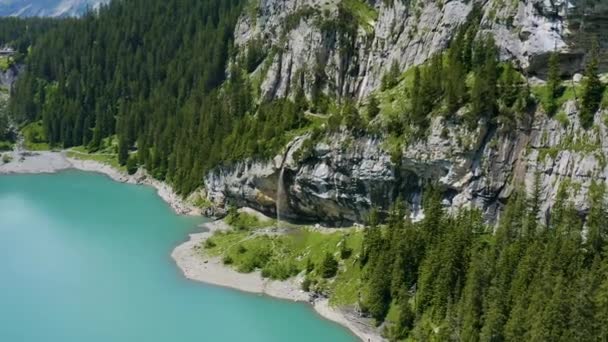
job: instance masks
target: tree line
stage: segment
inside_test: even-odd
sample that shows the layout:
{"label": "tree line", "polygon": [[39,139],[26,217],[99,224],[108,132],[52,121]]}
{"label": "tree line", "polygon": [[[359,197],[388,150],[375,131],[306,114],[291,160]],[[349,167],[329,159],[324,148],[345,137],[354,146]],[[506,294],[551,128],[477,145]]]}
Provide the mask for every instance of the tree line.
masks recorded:
{"label": "tree line", "polygon": [[[28,51],[27,68],[16,84],[11,98],[10,111],[19,123],[41,121],[48,143],[57,147],[86,146],[92,153],[103,148],[105,138],[117,136],[119,162],[133,170],[143,165],[154,177],[171,182],[180,193],[186,194],[201,186],[204,173],[214,167],[247,157],[269,157],[278,152],[296,132],[311,123],[303,113],[325,107],[323,114],[329,114],[325,128],[330,131],[346,128],[357,135],[373,129],[351,98],[330,99],[318,92],[308,100],[300,86],[295,85],[290,99],[264,101],[257,98],[258,90],[251,73],[273,54],[281,53],[280,49],[264,51],[259,39],[255,39],[239,53],[233,45],[234,26],[243,9],[244,0],[189,0],[115,1],[79,19],[21,21],[17,19],[0,20],[0,40],[19,42],[19,50]],[[412,85],[401,95],[410,100],[402,115],[389,119],[383,131],[407,140],[424,138],[433,115],[443,115],[448,120],[461,121],[473,127],[482,124],[512,128],[526,111],[531,101],[530,90],[521,74],[509,63],[501,63],[492,36],[478,36],[482,10],[476,6],[465,23],[459,29],[446,52],[432,57],[429,62],[414,69]],[[587,91],[582,96],[584,116],[596,109],[603,87],[597,76],[597,69],[590,63]],[[400,81],[399,66],[395,64],[382,82],[385,89],[393,87]],[[373,95],[369,102],[367,119],[370,123],[380,112],[378,101]],[[324,33],[343,37],[347,30],[341,25],[326,25]],[[316,128],[315,137],[323,132]]]}
{"label": "tree line", "polygon": [[372,214],[365,235],[361,265],[365,284],[360,297],[360,307],[381,324],[392,310],[393,323],[385,325],[385,333],[393,340],[406,339],[433,341],[600,341],[608,339],[608,216],[604,183],[593,183],[590,189],[590,212],[585,222],[568,199],[569,183],[563,182],[547,226],[539,224],[540,207],[538,192],[529,197],[519,191],[512,197],[496,227],[485,225],[481,213],[475,210],[465,210],[455,215],[448,215],[442,206],[439,192],[430,190],[425,197],[423,221],[412,223],[402,206],[397,205],[392,209],[385,225],[379,225],[377,215]]}

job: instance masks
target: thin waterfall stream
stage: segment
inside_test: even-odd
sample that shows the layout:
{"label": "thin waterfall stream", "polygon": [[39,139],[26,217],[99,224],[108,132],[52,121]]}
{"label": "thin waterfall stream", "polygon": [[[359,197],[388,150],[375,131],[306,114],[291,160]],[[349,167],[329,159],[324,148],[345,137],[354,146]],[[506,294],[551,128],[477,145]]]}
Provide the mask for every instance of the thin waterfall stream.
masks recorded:
{"label": "thin waterfall stream", "polygon": [[285,188],[284,179],[285,165],[290,152],[294,146],[299,146],[297,145],[302,139],[302,137],[297,137],[293,142],[288,145],[286,150],[283,156],[280,166],[280,170],[277,182],[276,214],[277,223],[276,226],[277,228],[281,228],[281,224],[282,220],[281,217],[281,213],[284,209],[283,201],[287,198],[287,194]]}
{"label": "thin waterfall stream", "polygon": [[276,213],[277,219],[277,228],[280,228],[281,224],[281,208],[282,208],[281,204],[282,200],[285,196],[284,181],[284,171],[285,169],[283,165],[282,165],[280,170],[277,187]]}

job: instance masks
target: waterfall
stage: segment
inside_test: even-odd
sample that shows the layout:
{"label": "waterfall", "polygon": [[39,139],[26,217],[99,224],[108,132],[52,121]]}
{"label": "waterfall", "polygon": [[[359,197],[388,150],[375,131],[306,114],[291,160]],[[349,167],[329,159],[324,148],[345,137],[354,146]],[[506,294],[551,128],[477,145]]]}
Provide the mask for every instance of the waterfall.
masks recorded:
{"label": "waterfall", "polygon": [[285,189],[284,179],[285,165],[289,155],[290,150],[297,144],[302,141],[302,137],[296,137],[293,141],[289,143],[283,155],[280,166],[280,170],[277,182],[277,187],[276,210],[277,228],[280,228],[281,222],[281,214],[284,209],[284,201],[287,199],[288,195]]}
{"label": "waterfall", "polygon": [[280,228],[281,222],[281,202],[284,197],[285,197],[284,180],[284,172],[285,168],[282,164],[280,171],[278,179],[277,190],[276,208],[277,224],[277,228]]}

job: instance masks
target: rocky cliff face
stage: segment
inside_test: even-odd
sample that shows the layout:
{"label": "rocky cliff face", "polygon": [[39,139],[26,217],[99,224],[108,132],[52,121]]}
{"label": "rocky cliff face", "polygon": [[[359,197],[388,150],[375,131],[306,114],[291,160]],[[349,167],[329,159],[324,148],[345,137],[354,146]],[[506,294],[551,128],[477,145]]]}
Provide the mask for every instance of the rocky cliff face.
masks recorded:
{"label": "rocky cliff face", "polygon": [[[471,131],[447,124],[440,118],[434,120],[430,138],[403,149],[403,157],[399,164],[393,162],[381,139],[369,137],[355,137],[347,132],[333,134],[316,143],[305,159],[301,157],[302,143],[308,136],[300,137],[289,145],[285,152],[271,161],[248,161],[226,168],[219,168],[208,174],[205,180],[208,198],[221,208],[227,203],[251,207],[276,216],[277,200],[283,201],[281,215],[294,221],[321,221],[336,225],[350,224],[363,221],[373,207],[386,210],[398,195],[408,202],[413,218],[425,214],[419,209],[424,186],[431,182],[440,184],[445,196],[444,205],[451,210],[466,207],[481,208],[489,222],[495,221],[509,198],[516,189],[529,192],[540,190],[542,221],[549,221],[548,210],[554,203],[560,186],[567,186],[574,205],[583,214],[589,211],[589,190],[594,181],[605,181],[608,177],[606,156],[608,152],[608,127],[604,124],[605,112],[597,112],[595,129],[586,131],[580,129],[575,101],[569,101],[564,106],[563,116],[558,119],[551,119],[541,112],[535,113],[534,119],[511,131],[478,129]],[[282,181],[287,192],[280,197],[277,191]],[[447,125],[449,132],[447,136],[444,129]]]}
{"label": "rocky cliff face", "polygon": [[[302,147],[302,142],[310,137],[304,136],[294,141],[287,149],[284,155],[279,155],[273,161],[263,162],[250,162],[238,164],[231,168],[221,168],[209,174],[205,181],[208,197],[215,203],[231,202],[243,206],[248,206],[276,216],[277,201],[282,201],[281,216],[296,221],[320,221],[342,224],[363,221],[372,206],[388,207],[401,184],[399,172],[390,160],[390,156],[382,150],[379,140],[371,138],[353,138],[349,133],[331,135],[314,146],[312,153],[308,158],[298,160],[297,153]],[[419,188],[416,175],[412,173],[410,180],[413,184],[408,194],[415,194]],[[279,182],[284,182],[285,194],[278,194]]]}
{"label": "rocky cliff face", "polygon": [[[398,195],[408,201],[413,217],[421,216],[420,203],[424,186],[430,182],[442,185],[445,206],[452,209],[474,206],[483,210],[488,221],[495,221],[509,198],[516,189],[526,189],[529,193],[538,190],[542,205],[542,220],[549,220],[548,210],[553,204],[560,186],[567,185],[575,205],[582,215],[588,211],[589,190],[593,181],[607,179],[608,130],[604,111],[597,112],[593,129],[585,130],[580,127],[576,100],[570,100],[563,105],[558,116],[550,118],[539,108],[527,114],[527,118],[511,129],[481,125],[474,131],[445,121],[439,116],[432,121],[429,137],[403,148],[400,163],[393,162],[382,137],[357,136],[345,131],[337,132],[312,143],[310,134],[299,137],[272,161],[247,161],[212,171],[205,178],[206,196],[220,208],[227,203],[253,207],[269,214],[276,214],[277,202],[281,202],[281,216],[296,220],[322,221],[334,224],[349,224],[363,221],[373,206],[386,210]],[[503,59],[512,61],[530,77],[544,77],[549,53],[557,49],[563,70],[568,76],[580,71],[586,54],[574,31],[580,29],[579,22],[574,29],[568,16],[574,5],[561,0],[488,1],[369,1],[368,11],[354,16],[358,23],[355,31],[327,31],[327,25],[340,15],[336,1],[312,0],[261,0],[256,7],[252,7],[241,17],[236,30],[236,42],[242,54],[255,42],[262,42],[268,54],[251,77],[257,80],[263,97],[269,99],[290,96],[294,89],[301,86],[310,98],[316,90],[335,97],[350,96],[363,100],[379,87],[382,76],[395,60],[402,70],[421,63],[446,47],[459,25],[467,20],[476,2],[481,10],[480,34],[491,32],[495,37]],[[279,182],[284,182],[285,194],[278,194]],[[362,3],[354,0],[345,3]]]}
{"label": "rocky cliff face", "polygon": [[[252,41],[261,40],[269,54],[256,72],[261,82],[262,93],[267,98],[287,96],[296,86],[303,86],[310,98],[315,88],[333,96],[349,95],[362,99],[379,86],[383,74],[389,69],[393,62],[397,62],[402,70],[421,63],[446,47],[459,25],[465,22],[476,4],[481,8],[480,34],[492,33],[501,49],[501,57],[512,61],[532,75],[545,73],[549,51],[559,50],[564,72],[571,74],[580,71],[585,50],[574,42],[575,34],[581,30],[580,23],[569,25],[576,1],[558,0],[534,0],[514,1],[492,0],[481,1],[457,0],[392,0],[348,0],[343,2],[348,14],[342,15],[347,22],[357,21],[355,30],[327,30],[329,24],[339,21],[338,1],[314,0],[261,0],[242,16],[237,26],[235,37],[237,45],[243,52]],[[588,12],[584,22],[593,23],[594,18],[604,18],[603,11]],[[594,30],[593,25],[585,23],[584,27]]]}
{"label": "rocky cliff face", "polygon": [[11,89],[12,86],[23,69],[23,65],[17,65],[13,64],[5,70],[4,71],[0,71],[0,87],[5,87],[3,88]]}

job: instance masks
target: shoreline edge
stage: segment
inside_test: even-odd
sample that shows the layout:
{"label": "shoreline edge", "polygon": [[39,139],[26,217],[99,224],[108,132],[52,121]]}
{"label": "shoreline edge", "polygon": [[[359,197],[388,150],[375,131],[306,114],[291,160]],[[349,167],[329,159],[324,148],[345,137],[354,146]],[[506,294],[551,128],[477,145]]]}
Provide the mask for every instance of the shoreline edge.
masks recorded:
{"label": "shoreline edge", "polygon": [[[324,298],[310,301],[309,293],[302,291],[299,285],[302,279],[292,278],[285,281],[275,281],[262,278],[259,271],[246,274],[237,272],[231,268],[224,266],[219,258],[204,259],[195,249],[200,245],[216,231],[229,228],[221,219],[203,224],[208,231],[190,234],[188,241],[177,246],[171,253],[171,257],[186,278],[195,281],[245,292],[265,295],[279,299],[309,303],[317,314],[325,319],[341,325],[362,341],[369,342],[376,342],[387,341],[365,322],[359,320],[353,315],[349,315],[341,310],[330,306],[328,299]],[[179,215],[196,216],[203,216],[202,210],[188,203],[175,193],[172,187],[164,182],[155,179],[140,168],[135,174],[130,175],[111,166],[97,161],[71,158],[66,155],[66,151],[59,152],[43,151],[23,154],[15,151],[11,162],[0,165],[0,174],[49,174],[71,169],[102,174],[107,176],[114,181],[127,184],[150,186],[154,188],[158,196],[170,206],[173,211]]]}

